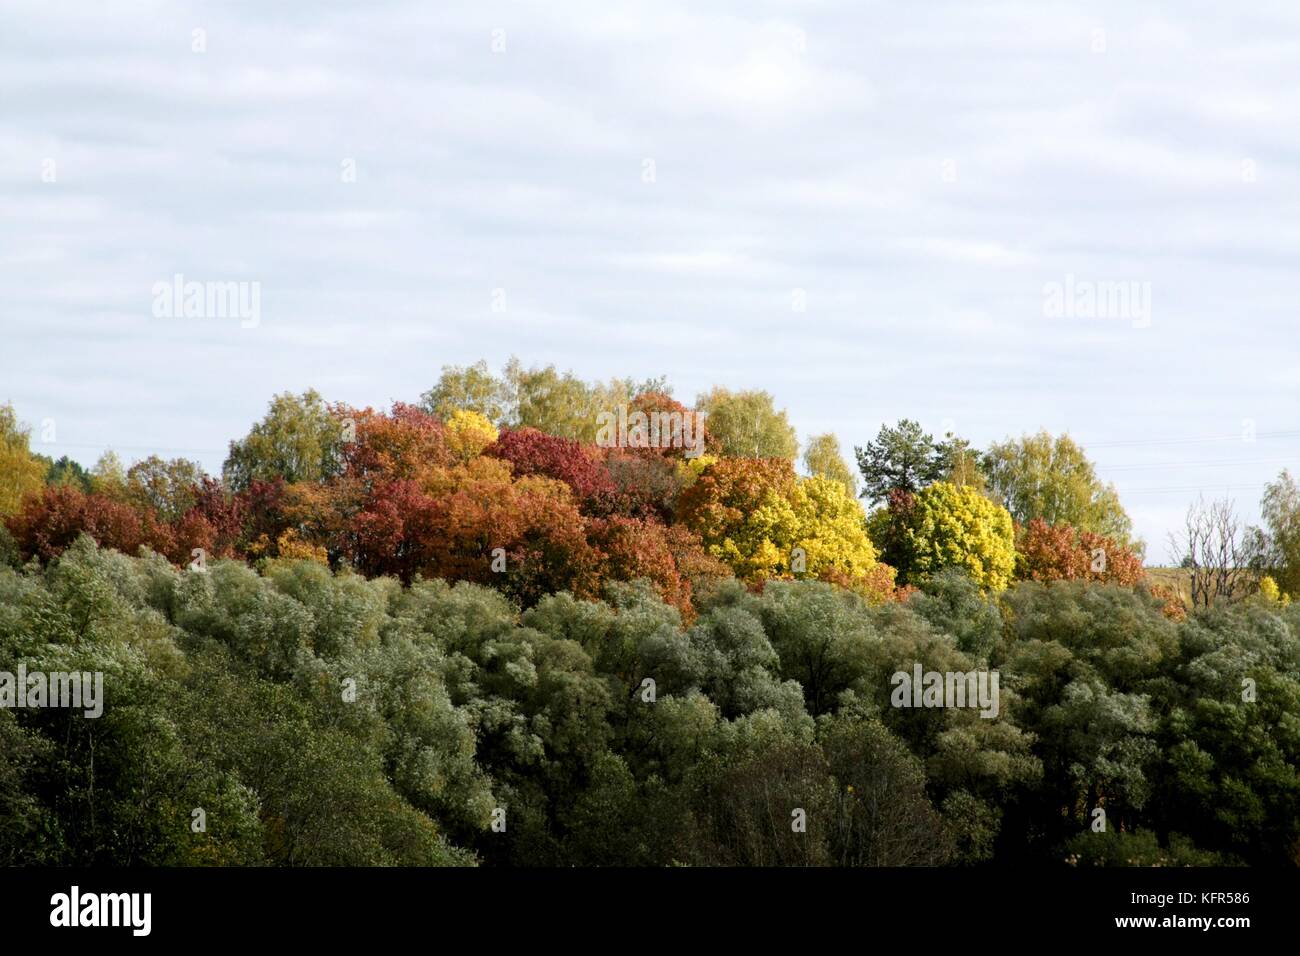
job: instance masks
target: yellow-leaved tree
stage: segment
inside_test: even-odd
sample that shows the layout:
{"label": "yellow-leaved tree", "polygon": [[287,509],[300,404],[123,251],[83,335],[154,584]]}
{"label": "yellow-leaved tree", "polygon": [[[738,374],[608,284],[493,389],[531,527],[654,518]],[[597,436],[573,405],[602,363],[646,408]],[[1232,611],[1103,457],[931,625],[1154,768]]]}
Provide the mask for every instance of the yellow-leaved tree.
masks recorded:
{"label": "yellow-leaved tree", "polygon": [[958,486],[948,482],[934,482],[917,494],[902,534],[910,575],[916,580],[946,567],[964,568],[980,586],[987,589],[1000,590],[1009,586],[1015,566],[1015,550],[1013,522],[1007,510],[968,486]]}
{"label": "yellow-leaved tree", "polygon": [[683,492],[679,505],[679,518],[702,539],[709,553],[727,563],[738,577],[749,582],[794,575],[835,579],[846,583],[867,578],[878,581],[878,555],[867,534],[864,511],[842,482],[823,476],[798,479],[788,458],[722,458],[705,467],[696,481]]}
{"label": "yellow-leaved tree", "polygon": [[11,404],[0,405],[0,516],[12,515],[18,511],[25,495],[42,489],[48,466],[30,452],[30,430],[18,422],[15,410]]}
{"label": "yellow-leaved tree", "polygon": [[445,420],[447,446],[458,461],[466,461],[480,454],[499,437],[498,429],[483,415],[475,411],[463,409],[454,409]]}

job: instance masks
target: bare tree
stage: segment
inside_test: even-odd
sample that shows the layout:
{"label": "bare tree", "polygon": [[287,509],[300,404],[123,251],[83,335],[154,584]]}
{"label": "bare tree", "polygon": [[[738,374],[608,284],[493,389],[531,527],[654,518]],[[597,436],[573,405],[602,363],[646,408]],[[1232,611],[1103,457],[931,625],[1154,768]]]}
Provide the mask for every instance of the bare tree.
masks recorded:
{"label": "bare tree", "polygon": [[1170,533],[1171,550],[1181,566],[1190,570],[1192,607],[1208,607],[1219,601],[1230,602],[1245,597],[1257,587],[1258,572],[1257,547],[1253,530],[1242,526],[1232,501],[1227,498],[1206,502],[1202,496],[1188,508],[1182,535]]}

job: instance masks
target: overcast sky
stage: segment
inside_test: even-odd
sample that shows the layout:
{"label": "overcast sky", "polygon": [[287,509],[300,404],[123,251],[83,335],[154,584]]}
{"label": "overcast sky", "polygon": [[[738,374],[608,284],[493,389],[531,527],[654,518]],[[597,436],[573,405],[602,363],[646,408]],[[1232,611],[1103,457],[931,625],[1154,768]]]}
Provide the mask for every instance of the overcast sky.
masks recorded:
{"label": "overcast sky", "polygon": [[[1300,3],[1026,3],[578,2],[3,2],[0,13],[0,392],[34,428],[37,450],[91,462],[109,445],[129,461],[153,452],[197,458],[213,471],[275,392],[315,387],[329,399],[378,406],[419,397],[447,363],[555,363],[588,379],[666,374],[685,401],[713,384],[769,389],[805,437],[834,430],[847,452],[904,415],[939,433],[951,427],[978,444],[1044,428],[1074,434],[1115,484],[1156,562],[1190,499],[1229,492],[1253,518],[1263,482],[1300,462],[1297,325],[1300,189]],[[258,283],[258,320],[155,314],[155,285],[180,274],[188,281]],[[1129,293],[1088,307],[1087,289]],[[1068,288],[1071,308],[1053,308],[1053,295]],[[46,419],[57,441],[41,444]]]}

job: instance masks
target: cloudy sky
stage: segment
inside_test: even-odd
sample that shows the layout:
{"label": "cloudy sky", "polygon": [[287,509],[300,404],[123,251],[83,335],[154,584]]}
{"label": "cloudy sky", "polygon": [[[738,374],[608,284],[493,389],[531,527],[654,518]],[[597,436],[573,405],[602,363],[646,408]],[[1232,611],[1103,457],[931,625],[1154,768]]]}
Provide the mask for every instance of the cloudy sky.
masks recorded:
{"label": "cloudy sky", "polygon": [[[589,379],[666,374],[686,401],[713,384],[769,389],[804,436],[830,429],[848,450],[903,415],[983,443],[1044,428],[1073,433],[1117,487],[1155,561],[1191,498],[1229,493],[1251,517],[1263,483],[1284,467],[1300,467],[1296,274],[1300,242],[1300,4],[1110,3],[618,2],[63,2],[7,0],[0,9],[0,392],[34,428],[38,450],[91,462],[110,445],[128,460],[154,452],[197,458],[213,471],[275,392],[315,387],[328,398],[364,405],[416,399],[447,363],[555,363]],[[156,314],[155,286],[179,274],[189,281],[258,283],[258,318]]]}

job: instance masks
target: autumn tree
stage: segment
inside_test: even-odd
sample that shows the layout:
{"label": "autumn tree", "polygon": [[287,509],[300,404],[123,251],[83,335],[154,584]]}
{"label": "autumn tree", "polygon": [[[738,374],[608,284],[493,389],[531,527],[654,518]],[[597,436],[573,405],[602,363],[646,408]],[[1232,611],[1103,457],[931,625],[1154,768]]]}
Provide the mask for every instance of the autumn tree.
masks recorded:
{"label": "autumn tree", "polygon": [[538,475],[561,481],[568,485],[585,510],[608,512],[616,487],[603,464],[597,449],[587,447],[574,440],[547,434],[533,428],[519,428],[502,431],[495,443],[485,449],[485,454],[510,462],[516,477]]}
{"label": "autumn tree", "polygon": [[1042,518],[1036,518],[1020,531],[1017,549],[1017,577],[1039,581],[1066,580],[1088,580],[1131,586],[1143,578],[1142,558],[1129,548],[1113,540],[1088,531],[1080,531],[1067,524],[1048,525]]}
{"label": "autumn tree", "polygon": [[142,545],[164,553],[172,550],[169,530],[151,513],[98,495],[87,495],[73,485],[47,486],[40,494],[29,496],[20,511],[8,519],[7,525],[25,559],[33,557],[46,561],[57,557],[85,533],[102,546],[133,555]]}
{"label": "autumn tree", "polygon": [[877,563],[876,551],[868,537],[861,508],[840,482],[819,476],[799,481],[788,458],[749,459],[723,458],[708,467],[682,495],[679,510],[682,523],[699,534],[709,552],[732,567],[737,576],[750,581],[794,574],[820,575],[837,572],[854,578],[870,573]]}
{"label": "autumn tree", "polygon": [[935,482],[914,495],[897,491],[889,506],[874,513],[869,525],[877,539],[889,542],[884,552],[885,559],[898,568],[900,581],[915,583],[944,568],[958,567],[963,569],[984,588],[999,590],[1009,585],[1014,570],[1015,550],[1013,523],[1007,511],[969,487],[959,487],[947,482]]}
{"label": "autumn tree", "polygon": [[0,517],[15,513],[21,507],[24,497],[42,489],[47,468],[30,450],[30,429],[19,424],[13,404],[0,405]]}

